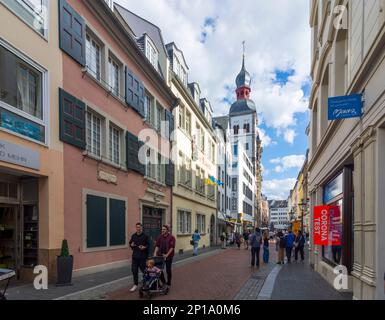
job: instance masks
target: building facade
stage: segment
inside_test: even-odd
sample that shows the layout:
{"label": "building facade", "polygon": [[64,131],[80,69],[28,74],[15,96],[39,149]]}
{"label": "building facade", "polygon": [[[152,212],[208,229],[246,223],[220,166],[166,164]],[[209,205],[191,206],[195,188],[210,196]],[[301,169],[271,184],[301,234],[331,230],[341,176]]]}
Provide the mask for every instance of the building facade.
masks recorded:
{"label": "building facade", "polygon": [[214,118],[216,131],[217,143],[217,175],[220,182],[218,186],[217,201],[217,240],[223,232],[228,232],[228,226],[230,230],[232,225],[231,218],[231,210],[230,206],[231,202],[231,188],[232,166],[232,160],[230,132],[229,128],[228,117],[226,116]]}
{"label": "building facade", "polygon": [[179,106],[174,111],[174,117],[177,119],[173,151],[175,161],[176,177],[175,187],[173,189],[173,233],[176,237],[176,251],[181,253],[193,250],[190,242],[192,234],[196,229],[200,234],[199,247],[213,246],[216,242],[217,200],[217,177],[216,155],[217,145],[214,129],[212,125],[212,111],[210,103],[205,99],[200,97],[201,92],[198,83],[188,83],[188,67],[185,61],[183,53],[173,42],[166,46],[170,63],[170,87],[179,100]]}
{"label": "building facade", "polygon": [[33,267],[39,264],[47,266],[49,278],[56,278],[56,259],[65,235],[64,224],[64,179],[63,144],[59,138],[59,89],[62,85],[62,58],[58,40],[58,1],[7,1],[0,1],[0,159],[0,266],[16,270],[18,278],[30,281],[33,277]]}
{"label": "building facade", "polygon": [[290,224],[288,216],[288,204],[286,200],[270,200],[268,201],[269,205],[269,225],[273,225],[274,226],[274,230],[287,230],[290,226]]}
{"label": "building facade", "polygon": [[[312,56],[311,73],[313,84],[310,100],[311,120],[309,128],[309,147],[308,180],[311,210],[317,205],[336,205],[340,207],[340,217],[333,222],[335,230],[339,230],[340,245],[316,246],[312,248],[311,262],[315,269],[333,285],[335,275],[332,270],[338,265],[346,266],[349,277],[348,290],[352,291],[354,299],[384,299],[385,244],[383,229],[385,225],[385,217],[383,213],[385,180],[384,152],[385,144],[385,109],[384,86],[385,68],[383,44],[385,40],[385,21],[384,2],[380,0],[372,1],[311,1],[310,23],[312,30]],[[364,98],[362,117],[335,121],[328,121],[328,97],[349,95],[354,93],[362,93]],[[336,9],[337,4],[343,6]],[[338,16],[333,12],[339,12]]]}
{"label": "building facade", "polygon": [[[174,168],[168,160],[171,155],[170,132],[173,126],[172,108],[176,100],[160,71],[154,57],[149,55],[148,45],[152,47],[155,41],[145,38],[145,43],[135,32],[129,13],[120,7],[114,11],[103,1],[61,1],[59,3],[59,35],[63,66],[63,81],[59,97],[60,138],[64,143],[64,236],[68,241],[70,252],[74,257],[74,274],[83,274],[120,266],[128,263],[132,251],[128,244],[130,234],[135,233],[135,223],[142,222],[150,240],[150,253],[154,248],[154,240],[159,234],[163,223],[172,224],[171,205],[172,187],[174,179]],[[158,58],[159,64],[168,64]]]}

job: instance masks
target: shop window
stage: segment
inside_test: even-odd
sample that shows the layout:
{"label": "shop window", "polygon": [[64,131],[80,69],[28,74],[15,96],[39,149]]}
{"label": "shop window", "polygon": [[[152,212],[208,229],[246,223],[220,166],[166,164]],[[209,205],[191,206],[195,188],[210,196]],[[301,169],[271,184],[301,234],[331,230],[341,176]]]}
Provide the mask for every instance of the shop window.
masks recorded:
{"label": "shop window", "polygon": [[5,76],[0,78],[0,127],[41,142],[45,142],[45,127],[44,102],[46,93],[44,80],[47,73],[22,56],[17,54],[16,51],[1,41],[0,42],[0,70],[2,70]]}

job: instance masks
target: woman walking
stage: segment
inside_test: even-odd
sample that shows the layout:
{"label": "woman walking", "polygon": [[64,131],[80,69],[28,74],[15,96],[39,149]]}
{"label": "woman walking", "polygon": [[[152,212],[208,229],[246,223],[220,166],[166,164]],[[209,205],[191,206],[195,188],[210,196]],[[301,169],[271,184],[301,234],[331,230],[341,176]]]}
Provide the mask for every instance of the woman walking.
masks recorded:
{"label": "woman walking", "polygon": [[193,251],[193,255],[196,256],[198,255],[198,251],[199,241],[201,237],[200,236],[198,229],[197,228],[192,236],[192,239],[193,249],[194,247]]}
{"label": "woman walking", "polygon": [[285,237],[281,231],[279,231],[277,235],[278,241],[278,248],[279,246],[278,253],[278,259],[277,264],[284,264],[284,257],[285,253],[286,243]]}
{"label": "woman walking", "polygon": [[269,262],[269,237],[267,232],[264,232],[263,237],[263,262],[266,264],[270,263]]}

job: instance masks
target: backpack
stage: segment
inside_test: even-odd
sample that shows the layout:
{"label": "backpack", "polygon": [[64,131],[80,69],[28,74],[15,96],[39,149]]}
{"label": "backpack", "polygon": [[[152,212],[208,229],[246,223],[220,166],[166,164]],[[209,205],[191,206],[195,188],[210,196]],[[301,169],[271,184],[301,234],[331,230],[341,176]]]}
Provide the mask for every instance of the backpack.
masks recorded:
{"label": "backpack", "polygon": [[285,248],[286,246],[286,238],[284,237],[280,237],[279,240],[279,247],[281,248]]}

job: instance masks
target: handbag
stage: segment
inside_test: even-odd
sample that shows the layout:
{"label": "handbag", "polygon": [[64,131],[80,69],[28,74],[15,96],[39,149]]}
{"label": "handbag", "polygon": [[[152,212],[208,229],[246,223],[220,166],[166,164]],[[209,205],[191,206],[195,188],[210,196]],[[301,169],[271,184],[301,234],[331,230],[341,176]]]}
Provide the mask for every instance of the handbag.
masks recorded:
{"label": "handbag", "polygon": [[194,241],[192,240],[190,240],[190,244],[193,245],[194,245]]}

